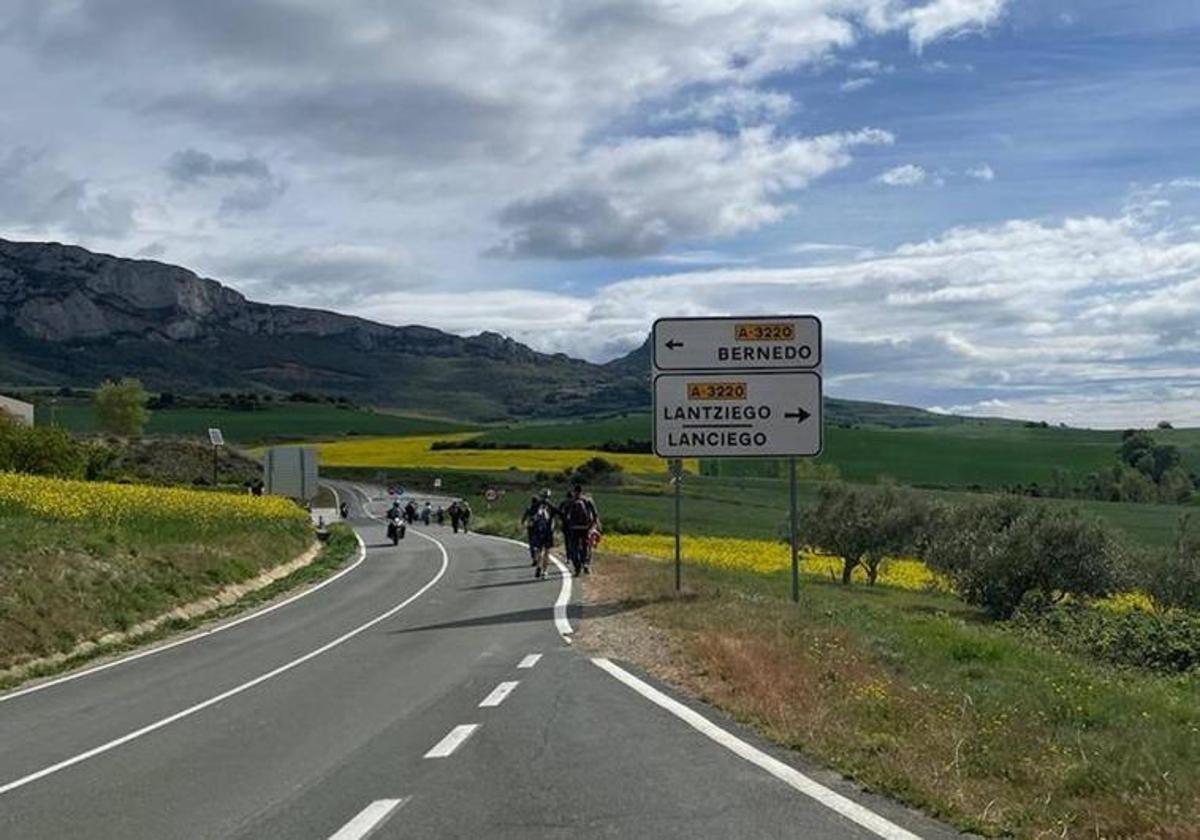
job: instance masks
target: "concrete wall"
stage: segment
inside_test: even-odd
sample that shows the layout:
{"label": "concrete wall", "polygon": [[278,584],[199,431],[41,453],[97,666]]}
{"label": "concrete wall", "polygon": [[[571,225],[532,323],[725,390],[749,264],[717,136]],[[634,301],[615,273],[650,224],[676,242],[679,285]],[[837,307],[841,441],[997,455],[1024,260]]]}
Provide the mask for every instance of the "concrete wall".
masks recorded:
{"label": "concrete wall", "polygon": [[30,426],[34,425],[34,407],[32,404],[0,395],[0,410],[9,414],[15,417],[20,421]]}

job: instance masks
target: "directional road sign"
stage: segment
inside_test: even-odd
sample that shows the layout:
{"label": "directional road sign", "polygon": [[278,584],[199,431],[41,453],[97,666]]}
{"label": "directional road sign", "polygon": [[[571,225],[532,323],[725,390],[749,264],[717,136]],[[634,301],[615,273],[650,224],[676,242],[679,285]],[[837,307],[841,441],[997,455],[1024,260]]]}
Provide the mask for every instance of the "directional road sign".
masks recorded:
{"label": "directional road sign", "polygon": [[653,327],[653,366],[658,371],[705,370],[778,370],[817,369],[821,366],[821,321],[813,315],[746,317],[666,318],[657,320]]}
{"label": "directional road sign", "polygon": [[820,374],[810,371],[774,372],[720,372],[659,374],[654,381],[655,454],[665,458],[702,457],[817,456],[823,449],[822,386]]}

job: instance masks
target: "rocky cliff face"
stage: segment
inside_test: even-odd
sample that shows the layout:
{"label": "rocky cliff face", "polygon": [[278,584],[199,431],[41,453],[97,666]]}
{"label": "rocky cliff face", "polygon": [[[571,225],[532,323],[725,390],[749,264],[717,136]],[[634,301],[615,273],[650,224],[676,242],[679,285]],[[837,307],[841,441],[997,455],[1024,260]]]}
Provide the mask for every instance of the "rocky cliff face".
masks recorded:
{"label": "rocky cliff face", "polygon": [[132,338],[165,341],[211,340],[228,331],[248,336],[349,336],[360,349],[369,350],[384,346],[431,354],[471,354],[534,362],[540,354],[495,332],[464,338],[421,326],[394,327],[322,310],[255,303],[214,280],[203,278],[186,269],[154,261],[126,259],[94,253],[79,247],[49,243],[21,243],[0,239],[0,323],[7,322],[24,336],[44,341],[64,343],[117,341]]}

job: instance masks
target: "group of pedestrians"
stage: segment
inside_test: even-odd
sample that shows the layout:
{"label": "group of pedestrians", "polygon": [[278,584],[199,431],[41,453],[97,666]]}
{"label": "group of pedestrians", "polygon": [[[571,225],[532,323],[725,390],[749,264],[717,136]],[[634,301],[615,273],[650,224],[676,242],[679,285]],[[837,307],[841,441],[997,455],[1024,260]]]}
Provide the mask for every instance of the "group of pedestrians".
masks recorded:
{"label": "group of pedestrians", "polygon": [[469,524],[472,513],[469,504],[463,499],[456,499],[446,508],[439,504],[435,509],[430,501],[426,500],[421,508],[411,499],[401,508],[398,500],[394,500],[387,518],[401,518],[409,525],[413,524],[419,519],[423,525],[428,526],[433,522],[443,527],[448,517],[455,533],[461,529],[464,533],[469,531]]}
{"label": "group of pedestrians", "polygon": [[562,533],[567,556],[575,576],[591,573],[591,560],[592,548],[600,539],[600,520],[597,508],[591,497],[584,493],[581,484],[575,484],[566,498],[558,505],[554,505],[551,491],[547,489],[532,497],[530,504],[522,515],[521,524],[526,527],[529,547],[535,577],[540,578],[546,576],[551,550],[555,543],[555,529],[556,523]]}

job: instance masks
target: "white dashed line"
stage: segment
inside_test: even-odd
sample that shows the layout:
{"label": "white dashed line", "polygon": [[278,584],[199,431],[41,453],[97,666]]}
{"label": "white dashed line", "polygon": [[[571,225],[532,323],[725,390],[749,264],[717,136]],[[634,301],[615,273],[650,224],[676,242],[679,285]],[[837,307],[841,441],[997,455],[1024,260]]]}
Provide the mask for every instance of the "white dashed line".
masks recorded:
{"label": "white dashed line", "polygon": [[518,669],[529,669],[534,667],[542,657],[542,654],[530,654],[523,658],[517,666]]}
{"label": "white dashed line", "polygon": [[518,685],[518,681],[506,681],[500,683],[484,700],[479,703],[480,708],[496,707],[500,705],[512,692]]}
{"label": "white dashed line", "polygon": [[375,831],[405,803],[408,799],[385,799],[372,802],[342,828],[329,838],[329,840],[363,840]]}
{"label": "white dashed line", "polygon": [[464,724],[454,727],[441,741],[425,754],[424,758],[441,758],[449,756],[471,736],[478,728],[480,724]]}
{"label": "white dashed line", "polygon": [[762,769],[794,789],[886,840],[922,840],[919,836],[906,830],[859,804],[813,780],[794,768],[756,748],[714,724],[698,713],[660,691],[604,658],[593,658],[593,663],[652,702],[679,718],[698,731],[735,754]]}

